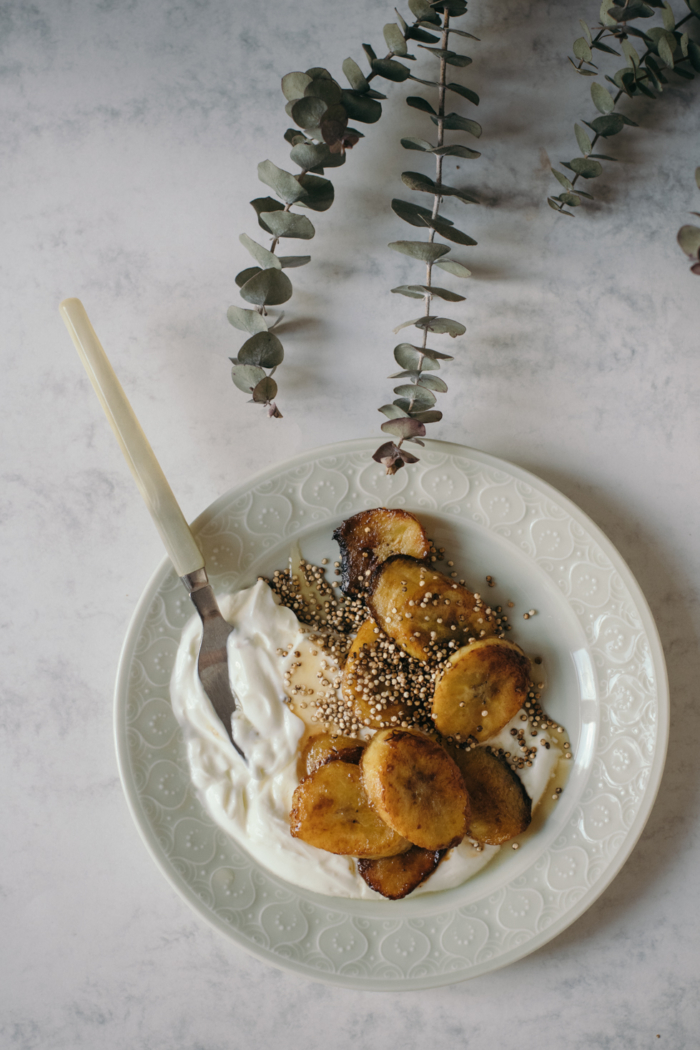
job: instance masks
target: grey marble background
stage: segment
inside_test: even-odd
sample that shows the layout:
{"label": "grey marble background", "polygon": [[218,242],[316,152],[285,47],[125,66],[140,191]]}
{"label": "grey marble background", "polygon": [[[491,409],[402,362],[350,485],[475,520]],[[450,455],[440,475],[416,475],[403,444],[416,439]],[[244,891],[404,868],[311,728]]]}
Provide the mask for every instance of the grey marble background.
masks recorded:
{"label": "grey marble background", "polygon": [[672,733],[666,775],[648,826],[623,871],[584,917],[548,946],[508,969],[453,987],[408,996],[352,992],[307,982],[259,963],[209,928],[176,896],[149,858],[125,808],[112,746],[111,697],[120,646],[136,600],[163,552],[57,314],[62,297],[82,297],[188,517],[192,518],[219,494],[271,463],[330,441],[379,433],[376,407],[390,396],[392,329],[413,307],[388,289],[419,277],[413,264],[383,247],[406,232],[387,204],[403,188],[398,174],[421,160],[395,148],[401,134],[422,134],[424,117],[404,106],[402,87],[389,85],[384,117],[334,176],[336,204],[318,219],[310,266],[296,272],[279,399],[285,419],[270,422],[231,387],[228,360],[241,342],[224,315],[235,295],[234,274],[248,262],[237,235],[258,230],[247,200],[267,192],[255,179],[259,159],[288,163],[280,75],[321,63],[337,74],[347,54],[360,58],[363,39],[378,45],[392,7],[374,2],[167,0],[11,0],[0,5],[2,277],[2,601],[0,1045],[18,1050],[140,1047],[156,1050],[247,1048],[406,1047],[628,1048],[697,1046],[698,994],[698,483],[700,279],[691,276],[674,239],[677,229],[700,204],[692,173],[700,161],[699,81],[670,88],[660,103],[637,102],[627,109],[645,128],[627,131],[611,145],[620,162],[592,185],[599,201],[574,220],[556,217],[544,199],[555,187],[545,160],[574,156],[572,122],[592,114],[587,81],[574,75],[565,58],[581,17],[596,21],[598,2],[473,1],[468,28],[482,39],[461,79],[481,94],[482,160],[464,163],[454,178],[478,191],[483,207],[446,211],[478,239],[479,247],[453,251],[475,270],[466,301],[455,309],[469,331],[449,369],[444,421],[432,435],[479,447],[533,470],[573,499],[606,531],[636,575],[654,611],[665,648],[672,689]]}

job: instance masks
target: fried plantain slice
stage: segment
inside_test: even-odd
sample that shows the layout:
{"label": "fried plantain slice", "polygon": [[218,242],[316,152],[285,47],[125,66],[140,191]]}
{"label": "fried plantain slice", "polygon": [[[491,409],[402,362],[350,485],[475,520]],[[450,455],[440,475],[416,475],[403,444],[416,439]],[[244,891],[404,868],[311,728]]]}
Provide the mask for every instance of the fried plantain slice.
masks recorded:
{"label": "fried plantain slice", "polygon": [[337,760],[321,766],[299,784],[294,793],[290,818],[291,835],[316,847],[335,854],[369,858],[393,856],[410,848],[411,843],[388,826],[371,805],[364,789],[358,766]]}
{"label": "fried plantain slice", "polygon": [[299,766],[302,776],[308,776],[321,766],[329,762],[339,760],[352,764],[357,764],[366,745],[362,740],[341,735],[335,736],[329,733],[320,733],[309,737],[302,751]]}
{"label": "fried plantain slice", "polygon": [[372,860],[364,859],[357,862],[358,873],[371,888],[388,899],[395,900],[405,897],[419,886],[434,872],[446,851],[442,850],[427,850],[414,845],[410,850],[394,857]]}
{"label": "fried plantain slice", "polygon": [[472,642],[452,655],[435,689],[432,705],[435,726],[442,735],[466,739],[471,736],[480,741],[485,741],[503,728],[520,709],[525,702],[530,681],[530,662],[516,644],[503,639],[489,638]]}
{"label": "fried plantain slice", "polygon": [[[394,715],[400,720],[407,715],[406,697],[396,698],[397,689],[386,681],[386,676],[376,673],[379,669],[373,668],[374,656],[381,639],[386,641],[386,637],[370,617],[361,626],[349,650],[343,673],[342,684],[343,697],[353,705],[355,716],[365,725],[378,729]],[[401,692],[410,690],[410,682],[399,668],[396,677],[404,688]]]}
{"label": "fried plantain slice", "polygon": [[496,754],[484,747],[476,747],[471,750],[455,749],[451,752],[462,774],[469,795],[471,811],[468,834],[482,844],[501,845],[526,830],[531,821],[532,802],[521,780],[509,765],[505,757]]}
{"label": "fried plantain slice", "polygon": [[377,508],[358,513],[345,521],[334,531],[333,537],[339,544],[341,556],[341,588],[347,594],[357,594],[366,585],[373,570],[391,554],[407,554],[420,559],[428,558],[430,551],[430,543],[421,524],[414,516],[406,511]]}
{"label": "fried plantain slice", "polygon": [[496,628],[494,616],[468,589],[433,568],[430,562],[402,555],[392,555],[377,567],[370,580],[367,604],[377,624],[409,654],[419,660],[428,659],[430,645],[453,641],[457,647],[463,647],[471,638],[494,635]]}
{"label": "fried plantain slice", "polygon": [[429,850],[447,849],[458,844],[466,833],[469,805],[464,781],[456,764],[441,745],[422,732],[414,729],[385,729],[377,732],[363,753],[360,763],[362,780],[370,801],[384,821],[398,833],[414,844]]}

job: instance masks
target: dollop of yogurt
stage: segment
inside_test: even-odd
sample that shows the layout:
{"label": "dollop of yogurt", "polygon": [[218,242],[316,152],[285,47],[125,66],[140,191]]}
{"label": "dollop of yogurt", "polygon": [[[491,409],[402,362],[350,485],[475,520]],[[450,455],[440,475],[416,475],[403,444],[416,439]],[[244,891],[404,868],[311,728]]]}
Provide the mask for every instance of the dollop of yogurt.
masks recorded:
{"label": "dollop of yogurt", "polygon": [[[232,719],[233,735],[249,761],[244,762],[233,747],[198,678],[197,661],[201,637],[201,621],[194,615],[183,631],[171,681],[171,697],[174,713],[184,731],[192,782],[203,805],[213,820],[265,869],[300,888],[330,896],[384,900],[357,874],[355,860],[323,851],[291,836],[289,820],[293,793],[298,784],[297,764],[300,744],[311,722],[311,710],[305,719],[298,706],[294,711],[285,688],[284,674],[294,653],[302,653],[309,682],[314,676],[307,668],[315,659],[328,676],[329,654],[311,645],[308,632],[291,610],[279,604],[264,580],[252,587],[218,599],[222,614],[234,628],[228,640],[228,657],[231,685],[240,703]],[[478,851],[467,839],[446,857],[433,875],[411,895],[453,888],[470,878],[490,860],[500,847],[487,846]],[[550,749],[539,752],[532,768],[523,771],[523,782],[535,804],[542,795],[562,753],[553,740]],[[497,746],[511,746],[510,730],[517,718],[489,742]]]}

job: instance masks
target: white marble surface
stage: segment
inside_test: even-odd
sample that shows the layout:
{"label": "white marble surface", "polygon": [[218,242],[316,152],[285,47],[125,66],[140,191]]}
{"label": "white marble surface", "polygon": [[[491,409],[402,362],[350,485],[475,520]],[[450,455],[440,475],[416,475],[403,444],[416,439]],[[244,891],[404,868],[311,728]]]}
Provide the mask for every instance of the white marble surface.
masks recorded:
{"label": "white marble surface", "polygon": [[582,16],[595,20],[598,3],[474,2],[468,28],[482,39],[462,80],[482,94],[483,156],[463,176],[486,203],[458,216],[480,245],[453,253],[474,263],[467,301],[455,310],[469,332],[446,376],[445,420],[432,435],[482,448],[536,472],[573,499],[606,531],[633,570],[654,610],[668,661],[673,707],[669,758],[657,805],[628,865],[586,915],[547,947],[509,968],[464,984],[407,996],[333,989],[271,969],[209,929],[170,889],[142,846],[122,798],[112,743],[111,695],[120,646],[136,600],[162,550],[57,314],[61,297],[82,297],[188,517],[264,466],[320,444],[379,432],[376,408],[390,393],[392,326],[411,314],[410,302],[388,293],[393,285],[418,278],[412,265],[383,246],[406,233],[387,205],[401,190],[399,171],[420,166],[418,154],[396,153],[399,134],[422,134],[422,117],[402,104],[403,88],[389,85],[384,117],[335,176],[336,203],[318,222],[310,267],[296,271],[279,400],[285,419],[269,422],[231,387],[227,360],[240,343],[224,314],[235,293],[233,275],[248,263],[237,234],[257,231],[247,200],[265,193],[255,178],[258,160],[288,161],[279,77],[290,69],[323,63],[339,76],[341,60],[367,40],[378,44],[392,9],[366,0],[347,5],[273,0],[253,6],[214,0],[13,2],[0,8],[3,345],[2,482],[2,809],[0,1044],[14,1048],[202,1048],[423,1046],[620,1048],[695,1045],[698,1019],[698,643],[698,452],[700,289],[675,244],[675,232],[700,201],[692,171],[700,162],[698,84],[673,87],[659,104],[637,102],[630,110],[644,127],[613,142],[621,162],[594,185],[601,202],[573,221],[554,216],[544,198],[554,188],[542,159],[574,156],[571,124],[588,113],[586,81],[573,75],[564,57]]}

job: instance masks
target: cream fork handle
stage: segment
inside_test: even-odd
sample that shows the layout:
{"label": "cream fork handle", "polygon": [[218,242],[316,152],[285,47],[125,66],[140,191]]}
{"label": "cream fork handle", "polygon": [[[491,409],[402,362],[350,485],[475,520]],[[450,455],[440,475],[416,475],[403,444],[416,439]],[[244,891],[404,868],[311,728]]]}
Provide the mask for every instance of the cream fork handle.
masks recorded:
{"label": "cream fork handle", "polygon": [[165,476],[101,345],[81,301],[76,298],[69,298],[60,303],[60,312],[104,411],[117,439],[148,509],[160,534],[168,554],[179,576],[186,576],[204,567],[204,560]]}

